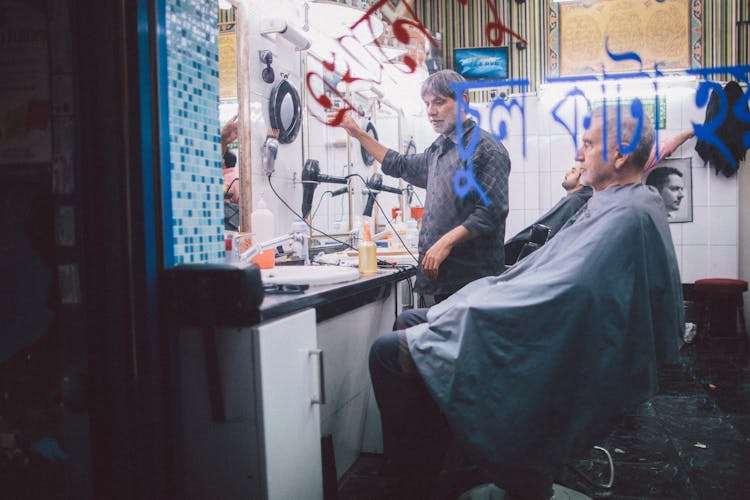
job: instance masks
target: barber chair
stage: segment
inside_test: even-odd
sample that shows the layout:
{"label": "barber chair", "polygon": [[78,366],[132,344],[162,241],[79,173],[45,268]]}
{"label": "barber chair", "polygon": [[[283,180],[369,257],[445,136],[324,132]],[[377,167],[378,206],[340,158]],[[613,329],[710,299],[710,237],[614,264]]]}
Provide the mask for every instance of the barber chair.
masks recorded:
{"label": "barber chair", "polygon": [[507,269],[541,247],[548,241],[551,230],[551,228],[545,225],[536,223],[531,226],[528,241],[525,242],[516,255],[514,253],[518,248],[520,241],[514,238],[515,241],[510,242],[505,245],[505,252],[506,258],[505,267]]}

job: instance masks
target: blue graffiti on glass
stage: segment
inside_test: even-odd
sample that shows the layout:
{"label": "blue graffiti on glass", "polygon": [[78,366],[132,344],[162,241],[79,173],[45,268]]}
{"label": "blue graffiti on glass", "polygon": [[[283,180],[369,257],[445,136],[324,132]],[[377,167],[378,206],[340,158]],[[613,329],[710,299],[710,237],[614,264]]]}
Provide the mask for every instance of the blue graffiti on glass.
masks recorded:
{"label": "blue graffiti on glass", "polygon": [[[577,151],[579,147],[578,144],[579,131],[578,126],[579,120],[577,100],[580,96],[585,102],[585,106],[587,110],[587,116],[583,118],[583,125],[584,129],[588,129],[590,125],[590,119],[591,103],[582,90],[577,87],[575,87],[567,93],[564,98],[557,103],[551,110],[551,114],[554,121],[562,125],[571,137],[574,145],[574,149]],[[570,102],[572,102],[573,109],[573,122],[572,127],[567,124],[564,119],[560,116],[560,112],[564,105]],[[567,100],[572,98],[572,101]],[[525,143],[524,148],[525,151]]]}
{"label": "blue graffiti on glass", "polygon": [[[474,176],[474,168],[472,157],[478,144],[481,132],[477,125],[465,145],[463,140],[458,140],[457,148],[459,157],[464,163],[464,168],[456,171],[453,180],[454,193],[462,199],[469,195],[472,191],[476,191],[481,200],[486,206],[490,206],[490,200]],[[460,96],[472,89],[485,89],[504,86],[517,86],[523,88],[528,88],[529,80],[504,80],[486,80],[475,82],[452,82],[451,86],[456,96]],[[526,155],[525,95],[522,95],[520,104],[516,98],[511,98],[508,103],[502,98],[496,98],[490,106],[490,117],[496,108],[506,110],[510,116],[514,108],[518,109],[522,117],[522,133],[523,155]],[[478,110],[474,109],[463,99],[457,97],[456,118],[456,138],[463,138],[463,124],[461,118],[463,112],[472,117],[479,125],[481,117]],[[508,136],[508,127],[505,121],[500,120],[497,133],[489,131],[498,142]]]}

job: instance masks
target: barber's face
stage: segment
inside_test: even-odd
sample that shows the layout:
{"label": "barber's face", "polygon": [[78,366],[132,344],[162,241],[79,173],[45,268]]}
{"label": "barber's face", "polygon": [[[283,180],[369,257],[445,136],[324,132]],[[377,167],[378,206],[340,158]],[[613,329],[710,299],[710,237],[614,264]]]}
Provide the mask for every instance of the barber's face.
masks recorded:
{"label": "barber's face", "polygon": [[456,127],[456,112],[457,104],[455,100],[444,96],[435,96],[429,93],[424,93],[423,100],[427,109],[427,116],[435,132],[448,136]]}
{"label": "barber's face", "polygon": [[582,138],[582,145],[577,154],[577,159],[581,161],[580,176],[580,182],[585,185],[591,186],[595,191],[603,190],[615,180],[616,176],[615,162],[617,150],[609,145],[607,160],[603,159],[604,149],[602,134],[603,126],[603,121],[601,116],[597,116],[592,119],[590,128],[585,131]]}
{"label": "barber's face", "polygon": [[665,204],[666,209],[670,212],[677,211],[684,196],[684,183],[683,178],[675,174],[668,175],[668,181],[660,191],[660,193]]}
{"label": "barber's face", "polygon": [[577,162],[572,168],[565,172],[562,184],[563,189],[568,190],[575,188],[579,184],[581,173],[580,171],[581,163]]}

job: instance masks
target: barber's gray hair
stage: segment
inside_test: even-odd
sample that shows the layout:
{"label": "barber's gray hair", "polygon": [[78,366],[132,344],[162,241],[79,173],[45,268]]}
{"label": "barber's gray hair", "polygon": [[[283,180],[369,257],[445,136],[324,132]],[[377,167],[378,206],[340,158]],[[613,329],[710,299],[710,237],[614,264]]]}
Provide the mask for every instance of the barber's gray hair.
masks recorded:
{"label": "barber's gray hair", "polygon": [[[618,124],[617,105],[606,105],[606,112],[607,140],[607,147],[613,146],[617,147],[617,136],[619,127],[622,142],[624,146],[630,146],[635,138],[634,137],[639,120],[632,116],[628,106],[623,105],[621,111],[621,119]],[[648,116],[643,115],[643,124],[637,146],[630,152],[629,164],[642,171],[648,160],[654,143],[654,129]],[[593,112],[591,116],[604,117],[604,113],[605,107],[597,107]]]}
{"label": "barber's gray hair", "polygon": [[[423,83],[421,89],[421,97],[428,93],[434,96],[438,96],[447,97],[456,100],[456,95],[450,84],[457,82],[466,82],[465,78],[453,70],[445,69],[431,74]],[[468,101],[468,91],[465,95]]]}

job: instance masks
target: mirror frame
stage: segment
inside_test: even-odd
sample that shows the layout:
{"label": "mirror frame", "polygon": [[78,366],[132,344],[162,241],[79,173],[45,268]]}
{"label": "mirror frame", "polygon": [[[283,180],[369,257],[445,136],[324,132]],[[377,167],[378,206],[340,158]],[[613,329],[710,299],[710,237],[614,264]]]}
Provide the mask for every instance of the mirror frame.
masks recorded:
{"label": "mirror frame", "polygon": [[[272,89],[269,101],[269,115],[271,128],[279,131],[278,138],[279,143],[286,144],[291,143],[296,139],[301,127],[302,119],[301,98],[299,93],[293,84],[285,78],[282,78]],[[292,97],[293,115],[292,122],[288,127],[284,127],[281,112],[282,105],[287,97]]]}

